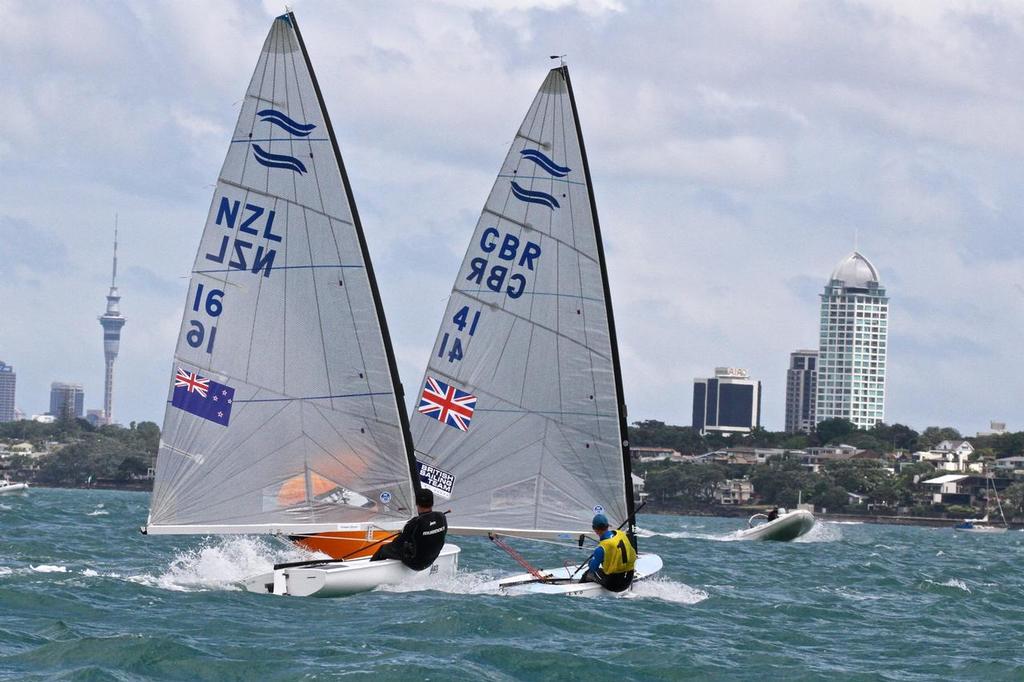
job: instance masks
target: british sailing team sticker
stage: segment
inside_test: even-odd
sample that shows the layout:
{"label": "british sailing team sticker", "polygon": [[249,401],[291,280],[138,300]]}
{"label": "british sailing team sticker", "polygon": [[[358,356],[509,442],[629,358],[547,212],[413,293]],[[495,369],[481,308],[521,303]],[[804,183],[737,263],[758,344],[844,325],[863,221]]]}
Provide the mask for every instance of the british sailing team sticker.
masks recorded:
{"label": "british sailing team sticker", "polygon": [[380,502],[383,504],[389,504],[392,498],[392,494],[388,491],[382,491],[379,496]]}

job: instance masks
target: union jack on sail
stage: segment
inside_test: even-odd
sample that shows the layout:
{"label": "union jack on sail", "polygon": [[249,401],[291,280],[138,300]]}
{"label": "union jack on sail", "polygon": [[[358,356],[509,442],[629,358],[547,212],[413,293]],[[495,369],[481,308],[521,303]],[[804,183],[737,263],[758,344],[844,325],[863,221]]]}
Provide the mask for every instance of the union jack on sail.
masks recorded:
{"label": "union jack on sail", "polygon": [[181,387],[185,388],[189,393],[196,392],[205,399],[209,388],[210,380],[199,376],[197,372],[189,372],[178,367],[175,379],[175,388]]}
{"label": "union jack on sail", "polygon": [[418,407],[420,413],[465,432],[467,431],[474,413],[477,396],[461,390],[428,376],[421,397],[421,401]]}

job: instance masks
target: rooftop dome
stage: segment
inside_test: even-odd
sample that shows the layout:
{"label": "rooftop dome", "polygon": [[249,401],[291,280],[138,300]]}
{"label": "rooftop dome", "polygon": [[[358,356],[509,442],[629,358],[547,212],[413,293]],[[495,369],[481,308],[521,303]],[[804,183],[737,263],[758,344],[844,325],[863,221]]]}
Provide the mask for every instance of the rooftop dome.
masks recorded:
{"label": "rooftop dome", "polygon": [[838,263],[831,274],[831,280],[842,280],[846,288],[867,288],[869,282],[879,282],[880,278],[878,272],[868,259],[858,252],[856,250]]}

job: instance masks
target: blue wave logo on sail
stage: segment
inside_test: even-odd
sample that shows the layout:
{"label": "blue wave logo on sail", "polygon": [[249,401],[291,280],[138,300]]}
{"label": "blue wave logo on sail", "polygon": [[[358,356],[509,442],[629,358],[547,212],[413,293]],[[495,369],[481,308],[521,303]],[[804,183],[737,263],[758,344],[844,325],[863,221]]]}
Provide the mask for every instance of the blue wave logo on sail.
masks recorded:
{"label": "blue wave logo on sail", "polygon": [[295,121],[283,113],[273,109],[265,109],[256,113],[261,117],[261,121],[270,123],[276,125],[292,135],[303,137],[308,136],[316,126],[315,124],[303,124]]}
{"label": "blue wave logo on sail", "polygon": [[252,144],[254,157],[261,165],[272,168],[279,168],[288,169],[302,174],[308,171],[305,166],[299,159],[291,156],[278,154],[272,154],[264,150],[257,144]]}
{"label": "blue wave logo on sail", "polygon": [[550,175],[557,177],[564,177],[571,172],[570,168],[558,165],[550,158],[538,150],[534,149],[525,149],[520,152],[523,157],[534,162]]}
{"label": "blue wave logo on sail", "polygon": [[554,196],[544,192],[524,189],[512,180],[511,185],[512,192],[514,196],[524,202],[533,203],[544,205],[552,209],[561,207]]}

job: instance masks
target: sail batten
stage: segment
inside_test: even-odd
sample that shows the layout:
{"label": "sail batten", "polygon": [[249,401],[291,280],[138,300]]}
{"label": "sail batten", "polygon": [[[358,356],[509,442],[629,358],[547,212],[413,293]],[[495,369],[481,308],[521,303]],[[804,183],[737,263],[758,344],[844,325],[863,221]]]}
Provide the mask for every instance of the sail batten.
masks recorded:
{"label": "sail batten", "polygon": [[453,529],[497,528],[528,535],[587,531],[595,511],[604,511],[616,525],[630,517],[632,489],[624,484],[621,391],[604,264],[589,173],[565,68],[550,71],[518,131],[486,201],[450,297],[421,388],[419,406],[411,421],[419,459],[452,477],[449,523]]}
{"label": "sail batten", "polygon": [[391,523],[406,518],[413,506],[412,449],[394,357],[365,240],[335,136],[293,14],[276,19],[266,39],[230,140],[192,271],[173,366],[149,521],[155,532],[296,532]]}

